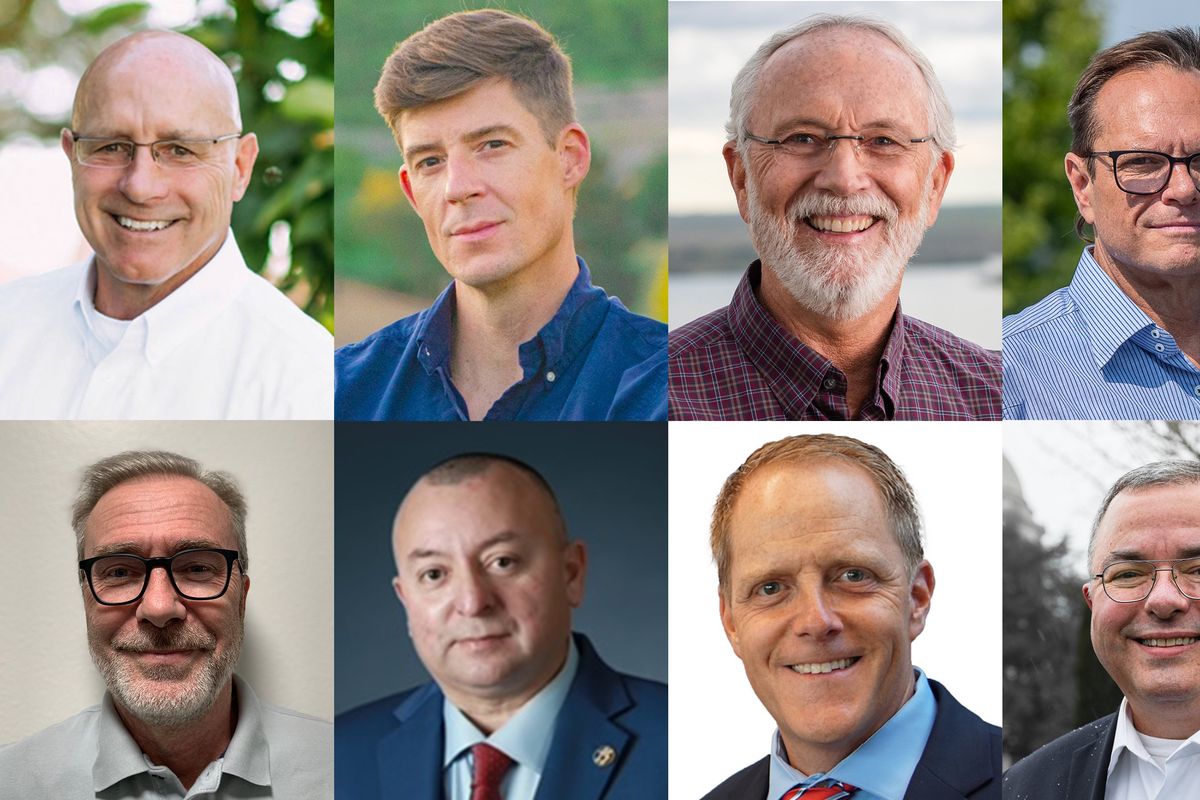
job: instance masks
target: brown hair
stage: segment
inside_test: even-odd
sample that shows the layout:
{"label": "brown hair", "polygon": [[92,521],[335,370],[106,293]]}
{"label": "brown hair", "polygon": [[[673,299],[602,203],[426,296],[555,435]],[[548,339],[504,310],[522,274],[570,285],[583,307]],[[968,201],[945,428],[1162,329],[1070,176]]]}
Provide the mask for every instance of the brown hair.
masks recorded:
{"label": "brown hair", "polygon": [[376,107],[400,143],[399,119],[401,113],[456,96],[487,79],[498,78],[510,81],[520,102],[538,118],[547,140],[553,143],[561,129],[576,120],[570,61],[552,35],[532,20],[499,9],[459,12],[436,20],[398,44],[385,63],[374,94]]}
{"label": "brown hair", "polygon": [[729,589],[730,555],[730,522],[734,505],[743,488],[754,472],[765,466],[779,462],[795,464],[823,459],[838,460],[854,464],[866,472],[879,490],[892,524],[893,531],[904,555],[910,573],[923,558],[919,509],[911,486],[898,466],[879,448],[852,438],[830,434],[792,436],[762,445],[749,456],[744,463],[727,478],[714,505],[710,541],[713,557],[717,567],[720,591],[727,596]]}

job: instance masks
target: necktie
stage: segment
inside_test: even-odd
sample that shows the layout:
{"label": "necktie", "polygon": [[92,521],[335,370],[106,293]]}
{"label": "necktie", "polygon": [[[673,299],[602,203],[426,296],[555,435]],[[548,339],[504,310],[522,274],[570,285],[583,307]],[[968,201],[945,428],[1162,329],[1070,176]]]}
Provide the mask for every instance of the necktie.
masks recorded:
{"label": "necktie", "polygon": [[849,798],[856,790],[855,786],[834,780],[829,786],[811,786],[806,789],[798,785],[789,790],[782,796],[781,800],[839,800],[843,798]]}
{"label": "necktie", "polygon": [[474,766],[470,800],[503,800],[500,790],[501,783],[507,771],[514,762],[505,753],[486,743],[479,743],[472,747]]}

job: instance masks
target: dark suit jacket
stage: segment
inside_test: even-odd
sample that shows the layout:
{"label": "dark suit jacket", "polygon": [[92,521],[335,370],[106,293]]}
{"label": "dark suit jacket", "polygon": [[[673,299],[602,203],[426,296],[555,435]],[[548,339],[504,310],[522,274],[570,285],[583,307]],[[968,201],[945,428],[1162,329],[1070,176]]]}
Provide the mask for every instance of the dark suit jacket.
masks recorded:
{"label": "dark suit jacket", "polygon": [[[1001,729],[986,723],[975,714],[964,707],[938,682],[928,680],[937,702],[937,713],[928,741],[907,788],[904,800],[982,800],[1000,797],[1001,757]],[[707,794],[703,800],[764,800],[769,788],[769,756],[735,774]]]}
{"label": "dark suit jacket", "polygon": [[1015,764],[1004,773],[1003,796],[1007,800],[1104,800],[1108,767],[1114,744],[1117,714],[1114,713],[1057,738]]}
{"label": "dark suit jacket", "polygon": [[[537,800],[657,800],[666,797],[667,694],[665,685],[617,673],[601,660],[585,636],[574,634],[579,656],[578,669],[556,723],[554,737],[536,795]],[[443,792],[443,693],[432,683],[338,714],[335,724],[335,784],[337,800],[441,800]],[[615,758],[603,766],[595,764],[594,753],[606,745],[615,751]]]}

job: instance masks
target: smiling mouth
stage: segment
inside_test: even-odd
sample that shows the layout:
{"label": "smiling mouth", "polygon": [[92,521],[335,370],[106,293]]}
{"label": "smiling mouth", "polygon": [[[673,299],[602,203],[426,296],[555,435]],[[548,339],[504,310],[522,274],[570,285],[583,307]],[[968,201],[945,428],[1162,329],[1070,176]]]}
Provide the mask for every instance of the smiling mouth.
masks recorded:
{"label": "smiling mouth", "polygon": [[825,662],[798,664],[790,665],[790,669],[799,674],[809,674],[828,673],[845,669],[856,663],[862,657],[851,657],[833,661]]}
{"label": "smiling mouth", "polygon": [[174,224],[177,220],[139,220],[119,215],[113,215],[118,224],[122,227],[128,230],[142,232],[156,231],[164,229]]}
{"label": "smiling mouth", "polygon": [[822,216],[814,215],[804,218],[805,223],[814,229],[822,232],[841,233],[854,233],[864,231],[874,225],[877,220],[876,217],[863,215],[849,216]]}
{"label": "smiling mouth", "polygon": [[1198,637],[1173,637],[1171,638],[1140,638],[1136,640],[1141,644],[1150,647],[1170,647],[1193,644],[1200,640]]}

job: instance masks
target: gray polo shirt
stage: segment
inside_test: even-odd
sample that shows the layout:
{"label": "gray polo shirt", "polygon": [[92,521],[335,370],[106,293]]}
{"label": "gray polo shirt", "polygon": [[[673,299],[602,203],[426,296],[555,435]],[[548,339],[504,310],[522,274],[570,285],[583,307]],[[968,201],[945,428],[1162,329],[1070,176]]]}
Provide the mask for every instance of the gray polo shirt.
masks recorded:
{"label": "gray polo shirt", "polygon": [[143,800],[209,798],[290,798],[309,800],[332,798],[333,726],[328,722],[285,709],[261,704],[246,682],[235,676],[239,721],[224,756],[210,763],[188,792],[168,767],[153,765],[141,751],[121,721],[107,692],[102,703],[18,742],[0,748],[0,800],[29,800],[33,798],[82,798],[103,796],[106,800]]}

